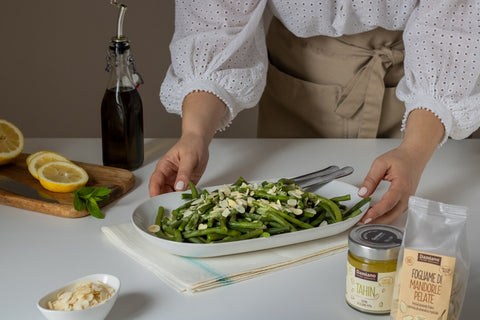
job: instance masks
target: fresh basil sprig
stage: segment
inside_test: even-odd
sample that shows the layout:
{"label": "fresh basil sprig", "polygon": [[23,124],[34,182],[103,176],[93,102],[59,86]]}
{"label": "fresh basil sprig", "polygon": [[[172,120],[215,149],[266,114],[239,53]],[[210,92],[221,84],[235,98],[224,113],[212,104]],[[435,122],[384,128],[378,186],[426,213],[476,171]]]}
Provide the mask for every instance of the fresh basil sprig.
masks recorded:
{"label": "fresh basil sprig", "polygon": [[92,216],[99,219],[103,219],[104,215],[100,209],[98,204],[109,199],[110,194],[111,190],[106,187],[83,187],[73,192],[74,199],[73,201],[74,209],[78,211],[82,211],[86,209]]}

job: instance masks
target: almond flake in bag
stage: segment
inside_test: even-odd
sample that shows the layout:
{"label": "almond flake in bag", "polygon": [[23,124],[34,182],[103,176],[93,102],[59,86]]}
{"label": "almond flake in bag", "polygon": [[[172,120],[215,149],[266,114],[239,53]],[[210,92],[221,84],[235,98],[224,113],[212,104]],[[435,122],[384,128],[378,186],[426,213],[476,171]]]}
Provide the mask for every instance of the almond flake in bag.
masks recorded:
{"label": "almond flake in bag", "polygon": [[459,318],[466,290],[470,263],[468,253],[466,227],[467,219],[467,207],[446,204],[412,196],[409,200],[408,214],[404,236],[398,259],[396,280],[391,311],[391,318],[398,320],[454,320]]}

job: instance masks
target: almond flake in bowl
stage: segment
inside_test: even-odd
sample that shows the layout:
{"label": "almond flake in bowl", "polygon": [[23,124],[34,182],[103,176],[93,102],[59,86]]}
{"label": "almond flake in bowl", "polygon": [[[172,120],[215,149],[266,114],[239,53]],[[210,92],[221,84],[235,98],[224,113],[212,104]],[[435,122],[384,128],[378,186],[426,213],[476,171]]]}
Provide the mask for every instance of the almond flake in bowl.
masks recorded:
{"label": "almond flake in bowl", "polygon": [[94,283],[90,281],[80,281],[72,290],[58,291],[56,299],[48,302],[48,309],[65,311],[80,310],[89,308],[95,306],[104,302],[110,298],[114,294],[115,290],[101,281]]}
{"label": "almond flake in bowl", "polygon": [[48,320],[78,320],[87,319],[89,320],[104,319],[112,308],[118,296],[120,287],[120,282],[118,278],[114,276],[106,274],[93,274],[76,280],[69,283],[58,289],[53,291],[46,295],[38,301],[37,307]]}

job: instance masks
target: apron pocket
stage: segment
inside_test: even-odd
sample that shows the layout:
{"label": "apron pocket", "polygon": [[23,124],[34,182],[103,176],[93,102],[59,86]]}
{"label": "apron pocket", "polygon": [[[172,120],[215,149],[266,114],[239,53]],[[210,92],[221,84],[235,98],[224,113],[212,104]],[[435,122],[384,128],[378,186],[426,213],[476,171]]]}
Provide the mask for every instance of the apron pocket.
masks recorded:
{"label": "apron pocket", "polygon": [[264,94],[259,104],[259,136],[270,137],[286,137],[284,125],[268,125],[272,123],[280,122],[296,128],[300,128],[304,127],[303,134],[296,133],[287,136],[304,137],[325,137],[336,138],[345,137],[347,128],[346,119],[336,114],[335,111],[343,89],[337,85],[328,85],[318,84],[300,79],[283,72],[271,64],[269,64],[267,84]]}

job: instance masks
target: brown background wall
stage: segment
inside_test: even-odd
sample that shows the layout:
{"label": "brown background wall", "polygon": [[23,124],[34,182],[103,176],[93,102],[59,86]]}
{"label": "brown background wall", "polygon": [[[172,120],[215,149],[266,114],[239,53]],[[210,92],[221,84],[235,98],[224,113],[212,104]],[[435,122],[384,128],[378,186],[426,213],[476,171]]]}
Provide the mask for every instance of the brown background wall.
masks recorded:
{"label": "brown background wall", "polygon": [[[110,0],[88,0],[84,1],[62,0],[41,1],[3,1],[0,13],[0,117],[17,124],[27,137],[100,137],[100,106],[107,80],[107,74],[104,70],[106,52],[109,40],[115,34],[118,10],[110,4]],[[145,137],[178,137],[180,133],[180,116],[166,113],[158,97],[160,86],[169,64],[170,59],[168,47],[173,33],[174,18],[174,1],[160,0],[121,0],[117,2],[128,4],[124,30],[131,43],[138,70],[143,76],[145,84],[139,88],[144,107]],[[227,131],[217,134],[217,137],[256,137],[257,109],[242,111]],[[476,132],[475,137],[480,137],[480,131]]]}
{"label": "brown background wall", "polygon": [[[90,0],[84,1],[62,0],[41,1],[3,1],[0,15],[0,117],[15,123],[27,137],[100,137],[100,106],[107,80],[107,74],[104,70],[106,52],[110,38],[115,35],[118,10],[110,4],[110,0]],[[118,0],[128,6],[124,30],[132,45],[132,53],[145,83],[139,90],[143,101],[145,137],[178,137],[180,133],[180,116],[165,113],[158,96],[160,86],[169,64],[170,58],[168,46],[173,33],[174,1],[156,0]],[[218,135],[224,137],[254,137],[256,133],[256,108],[242,113],[228,130]]]}

